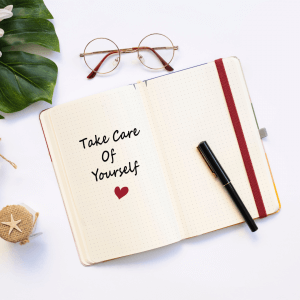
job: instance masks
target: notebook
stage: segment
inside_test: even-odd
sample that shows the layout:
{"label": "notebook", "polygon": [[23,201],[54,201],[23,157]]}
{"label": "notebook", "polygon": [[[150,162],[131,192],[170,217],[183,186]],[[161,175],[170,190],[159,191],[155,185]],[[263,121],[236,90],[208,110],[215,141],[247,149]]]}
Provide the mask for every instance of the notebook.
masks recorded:
{"label": "notebook", "polygon": [[[219,180],[215,179],[196,148],[201,141],[207,140],[253,218],[259,218],[257,199],[246,166],[236,133],[226,98],[226,91],[217,65],[215,61],[209,63],[87,97],[45,110],[40,115],[40,120],[81,262],[86,266],[164,246],[192,237],[244,222],[239,212]],[[239,59],[230,57],[219,61],[227,78],[251,162],[266,215],[273,214],[280,209],[279,200],[259,132]]]}

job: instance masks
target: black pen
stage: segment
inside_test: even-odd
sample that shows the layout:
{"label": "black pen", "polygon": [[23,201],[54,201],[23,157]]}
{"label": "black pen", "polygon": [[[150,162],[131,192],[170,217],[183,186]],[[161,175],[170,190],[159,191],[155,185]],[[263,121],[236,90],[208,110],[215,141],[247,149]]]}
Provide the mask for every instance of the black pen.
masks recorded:
{"label": "black pen", "polygon": [[199,144],[197,148],[207,164],[211,171],[214,173],[215,177],[219,177],[220,180],[228,192],[239,210],[245,221],[248,225],[252,232],[255,232],[258,228],[255,222],[251,216],[231,183],[229,178],[225,172],[212,151],[206,141],[204,141]]}

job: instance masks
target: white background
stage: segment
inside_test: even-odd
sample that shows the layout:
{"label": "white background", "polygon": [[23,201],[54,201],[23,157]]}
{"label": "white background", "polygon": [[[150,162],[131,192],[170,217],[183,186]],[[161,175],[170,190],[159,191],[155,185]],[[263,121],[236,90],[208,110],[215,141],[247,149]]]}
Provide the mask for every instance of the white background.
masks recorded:
{"label": "white background", "polygon": [[46,4],[54,17],[53,21],[60,41],[61,53],[55,53],[39,47],[25,47],[28,52],[39,53],[55,61],[59,70],[58,79],[53,98],[53,106],[75,99],[163,74],[164,71],[155,73],[144,68],[137,60],[136,54],[123,55],[121,65],[109,76],[86,80],[88,71],[79,55],[90,40],[96,37],[106,37],[111,39],[120,47],[135,47],[143,37],[154,32],[162,33],[170,37],[179,48],[172,65],[177,70],[223,57],[237,56],[241,61],[260,127],[266,127],[269,135],[264,141],[283,208],[279,213],[257,222],[259,229],[254,235],[244,224],[190,239],[173,245],[89,267],[83,267],[79,261],[61,197],[38,119],[40,111],[52,106],[44,102],[37,103],[20,112],[10,115],[4,114],[6,119],[0,121],[0,153],[18,164],[18,170],[13,169],[7,162],[1,162],[0,177],[0,207],[23,202],[41,213],[37,228],[45,234],[23,247],[0,240],[0,290],[1,300],[36,299],[144,299],[300,299],[299,280],[300,256],[300,188],[299,183],[300,155],[299,151],[300,115],[300,42],[300,1],[250,0],[168,1],[156,0],[148,1],[46,0]]}

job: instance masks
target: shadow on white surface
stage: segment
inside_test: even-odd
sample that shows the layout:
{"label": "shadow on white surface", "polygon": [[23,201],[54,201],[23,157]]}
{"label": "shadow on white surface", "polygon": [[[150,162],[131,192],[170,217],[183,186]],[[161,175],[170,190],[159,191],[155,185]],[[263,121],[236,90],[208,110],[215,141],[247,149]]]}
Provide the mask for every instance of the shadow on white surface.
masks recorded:
{"label": "shadow on white surface", "polygon": [[[90,267],[107,268],[125,266],[143,264],[143,265],[150,264],[154,264],[171,259],[176,255],[180,255],[180,253],[184,247],[192,245],[193,247],[197,247],[199,251],[199,254],[201,254],[201,246],[204,246],[204,244],[210,243],[217,239],[231,235],[239,235],[239,238],[243,239],[247,239],[253,243],[259,243],[260,239],[258,235],[259,229],[256,233],[252,233],[246,224],[242,223],[237,225],[226,228],[219,230],[214,231],[203,235],[197,236],[187,239],[181,241],[170,245],[147,251],[115,259],[101,263],[95,265]],[[275,218],[275,214],[271,216],[268,216],[267,220],[263,219],[256,220],[257,225],[263,227],[263,225],[266,221],[272,223],[271,219]]]}
{"label": "shadow on white surface", "polygon": [[46,256],[46,245],[41,238],[38,237],[29,243],[22,245],[11,243],[4,240],[0,239],[0,265],[10,264],[8,265],[13,266],[18,269],[24,269],[27,273],[27,271],[34,272],[40,270],[43,266],[43,262]]}

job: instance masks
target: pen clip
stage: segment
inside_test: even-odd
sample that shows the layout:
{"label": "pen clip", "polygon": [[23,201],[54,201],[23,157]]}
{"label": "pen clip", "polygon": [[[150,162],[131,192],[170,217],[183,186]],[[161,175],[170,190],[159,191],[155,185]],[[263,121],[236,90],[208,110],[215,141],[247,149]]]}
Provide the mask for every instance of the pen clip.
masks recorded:
{"label": "pen clip", "polygon": [[199,151],[204,160],[209,168],[213,174],[215,178],[217,178],[217,174],[216,173],[205,156],[202,152],[200,148],[197,148]]}

